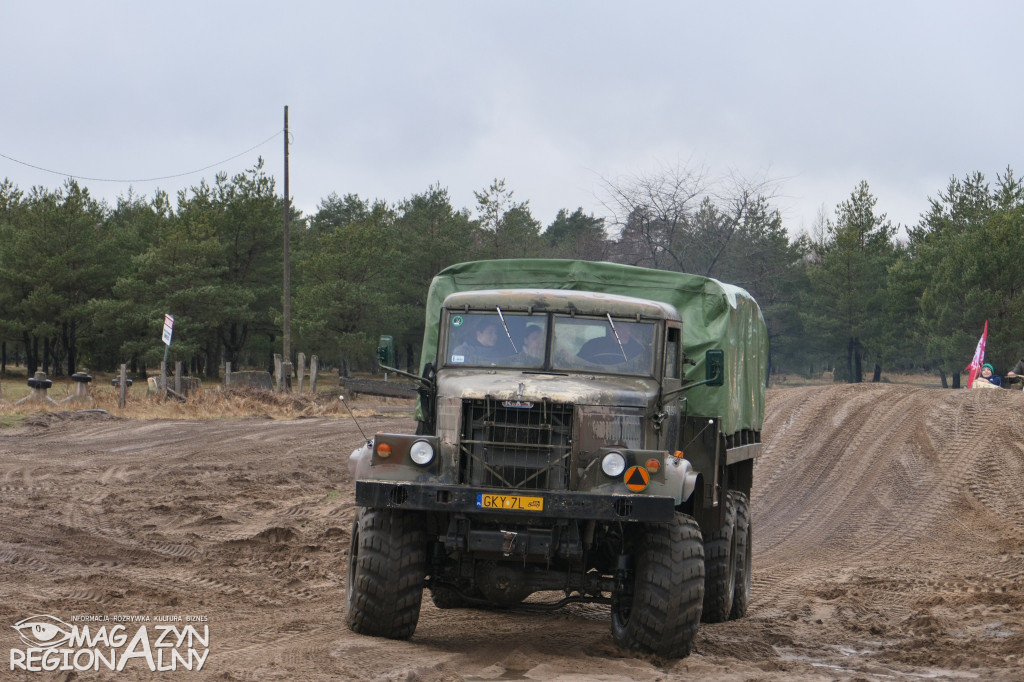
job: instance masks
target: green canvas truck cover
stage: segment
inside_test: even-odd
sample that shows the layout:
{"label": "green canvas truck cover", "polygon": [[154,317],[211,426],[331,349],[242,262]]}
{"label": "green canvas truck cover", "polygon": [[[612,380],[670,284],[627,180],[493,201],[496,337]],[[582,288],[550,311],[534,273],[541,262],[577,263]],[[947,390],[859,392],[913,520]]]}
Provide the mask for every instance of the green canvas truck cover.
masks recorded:
{"label": "green canvas truck cover", "polygon": [[441,309],[444,299],[453,292],[489,289],[562,289],[624,295],[668,303],[679,311],[683,325],[683,344],[687,357],[697,362],[696,366],[687,366],[686,378],[692,382],[705,379],[704,354],[707,349],[720,348],[725,351],[726,363],[725,385],[721,387],[700,386],[686,392],[689,415],[721,417],[723,433],[730,434],[745,429],[760,431],[763,421],[768,352],[767,330],[758,305],[744,289],[701,276],[604,262],[551,259],[507,259],[469,262],[450,266],[434,277],[428,292],[420,371],[436,359]]}

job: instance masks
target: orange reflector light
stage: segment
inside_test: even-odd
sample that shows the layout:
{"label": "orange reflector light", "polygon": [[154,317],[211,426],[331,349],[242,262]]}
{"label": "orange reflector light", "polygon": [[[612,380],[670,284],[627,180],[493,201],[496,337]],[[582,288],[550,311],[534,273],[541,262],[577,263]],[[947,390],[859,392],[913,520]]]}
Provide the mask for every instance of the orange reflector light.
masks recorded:
{"label": "orange reflector light", "polygon": [[676,451],[673,456],[678,459],[683,459],[686,457],[685,456],[684,452],[680,451]]}
{"label": "orange reflector light", "polygon": [[650,458],[652,459],[647,460],[646,465],[647,470],[651,473],[657,473],[660,469],[661,464],[659,460],[654,458]]}
{"label": "orange reflector light", "polygon": [[379,443],[376,450],[378,457],[385,458],[389,457],[393,453],[390,445],[386,443]]}
{"label": "orange reflector light", "polygon": [[633,466],[626,470],[624,477],[624,481],[628,489],[634,492],[639,492],[643,490],[648,486],[650,479],[650,475],[645,468],[638,466]]}

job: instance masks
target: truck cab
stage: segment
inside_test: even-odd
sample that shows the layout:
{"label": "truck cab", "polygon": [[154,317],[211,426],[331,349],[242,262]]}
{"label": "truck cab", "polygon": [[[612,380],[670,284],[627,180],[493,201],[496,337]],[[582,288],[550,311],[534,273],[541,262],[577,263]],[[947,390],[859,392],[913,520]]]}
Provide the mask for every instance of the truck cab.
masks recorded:
{"label": "truck cab", "polygon": [[[674,455],[679,426],[682,355],[679,314],[667,304],[621,296],[545,290],[457,292],[444,301],[434,390],[424,398],[419,438],[379,433],[376,440],[402,452],[416,441],[426,443],[437,454],[428,465],[410,469],[393,464],[399,459],[371,457],[361,480],[377,480],[378,498],[397,495],[386,481],[415,481],[486,489],[503,495],[504,504],[519,504],[515,494],[531,493],[533,504],[542,506],[544,493],[557,493],[564,499],[546,505],[551,514],[561,507],[578,514],[581,505],[591,508],[591,513],[622,520],[668,519],[687,491],[685,485],[666,486],[664,478],[672,471],[695,486],[697,476],[687,461]],[[635,505],[625,505],[612,498],[567,500],[580,492],[609,496],[644,494]],[[649,460],[658,460],[657,472],[633,473],[645,482],[627,485],[624,472],[635,465],[647,469]],[[372,486],[356,484],[363,493]],[[451,510],[451,501],[440,507]]]}

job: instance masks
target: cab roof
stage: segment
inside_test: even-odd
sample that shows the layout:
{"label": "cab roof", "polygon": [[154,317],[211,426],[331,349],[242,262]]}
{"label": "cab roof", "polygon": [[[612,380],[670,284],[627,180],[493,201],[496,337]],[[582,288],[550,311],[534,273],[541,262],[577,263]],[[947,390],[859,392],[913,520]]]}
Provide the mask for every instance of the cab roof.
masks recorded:
{"label": "cab roof", "polygon": [[458,292],[450,294],[444,299],[443,307],[450,310],[495,310],[498,306],[504,311],[554,312],[604,316],[608,314],[617,317],[634,317],[638,315],[642,318],[680,321],[680,315],[674,306],[658,301],[615,294],[551,289],[490,289]]}

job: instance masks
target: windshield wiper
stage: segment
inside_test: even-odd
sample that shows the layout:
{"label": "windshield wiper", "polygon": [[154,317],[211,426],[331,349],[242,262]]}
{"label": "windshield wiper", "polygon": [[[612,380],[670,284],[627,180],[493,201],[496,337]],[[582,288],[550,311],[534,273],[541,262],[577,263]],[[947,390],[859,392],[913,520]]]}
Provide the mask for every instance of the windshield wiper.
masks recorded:
{"label": "windshield wiper", "polygon": [[609,324],[619,347],[621,353],[624,359],[627,363],[629,360],[625,351],[622,343],[618,333],[611,316],[610,313],[606,313]]}
{"label": "windshield wiper", "polygon": [[505,319],[499,306],[495,306],[505,332],[514,350],[515,354],[518,354],[519,352],[513,340],[509,329],[506,323]]}

